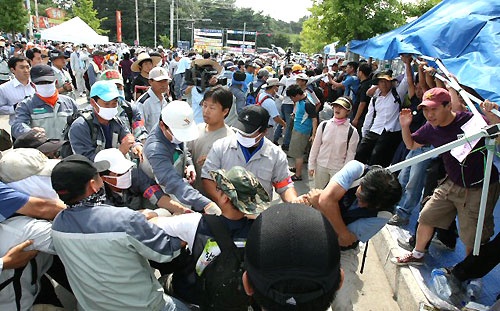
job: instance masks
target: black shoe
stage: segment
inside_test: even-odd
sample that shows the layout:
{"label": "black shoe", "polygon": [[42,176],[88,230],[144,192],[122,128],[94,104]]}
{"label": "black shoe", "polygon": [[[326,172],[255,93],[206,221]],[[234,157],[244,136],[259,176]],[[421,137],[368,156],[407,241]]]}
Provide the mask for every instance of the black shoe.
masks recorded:
{"label": "black shoe", "polygon": [[289,150],[289,146],[282,145],[281,147],[283,151],[288,151]]}
{"label": "black shoe", "polygon": [[299,177],[294,174],[294,176],[293,174],[291,178],[293,182],[297,181],[302,181],[302,177]]}
{"label": "black shoe", "polygon": [[295,173],[296,172],[296,168],[294,167],[289,167],[289,171]]}

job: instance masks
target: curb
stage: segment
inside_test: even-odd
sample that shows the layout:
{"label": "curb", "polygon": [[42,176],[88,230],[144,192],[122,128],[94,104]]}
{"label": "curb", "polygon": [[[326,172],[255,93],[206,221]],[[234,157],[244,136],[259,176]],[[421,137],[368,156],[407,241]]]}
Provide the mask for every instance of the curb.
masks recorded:
{"label": "curb", "polygon": [[387,227],[384,227],[380,232],[371,239],[380,262],[384,268],[384,272],[393,292],[393,297],[398,304],[401,311],[412,311],[419,310],[420,303],[423,302],[429,305],[429,302],[420,288],[409,268],[397,266],[390,262],[390,258],[400,254],[396,251],[400,249],[392,237]]}

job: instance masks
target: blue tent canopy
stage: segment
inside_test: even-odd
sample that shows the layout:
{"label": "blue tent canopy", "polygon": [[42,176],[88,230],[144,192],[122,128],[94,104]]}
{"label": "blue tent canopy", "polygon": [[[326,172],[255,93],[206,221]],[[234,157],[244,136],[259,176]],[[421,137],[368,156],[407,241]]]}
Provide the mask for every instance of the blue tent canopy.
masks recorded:
{"label": "blue tent canopy", "polygon": [[491,100],[500,101],[500,1],[482,0],[444,0],[439,4],[415,21],[389,32],[365,41],[351,41],[350,50],[366,57],[373,57],[379,59],[394,59],[402,53],[408,53],[425,55],[441,59],[450,72],[456,75],[460,82],[476,89],[480,95]]}

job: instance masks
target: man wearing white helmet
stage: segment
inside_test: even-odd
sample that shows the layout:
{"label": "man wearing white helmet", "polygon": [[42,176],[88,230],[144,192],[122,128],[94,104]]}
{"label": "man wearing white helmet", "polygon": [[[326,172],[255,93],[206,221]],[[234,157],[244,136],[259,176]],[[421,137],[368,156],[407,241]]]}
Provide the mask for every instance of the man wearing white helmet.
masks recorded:
{"label": "man wearing white helmet", "polygon": [[[193,111],[187,102],[179,101],[173,101],[161,110],[161,117],[157,125],[153,130],[147,140],[144,151],[145,159],[150,165],[155,178],[165,193],[175,196],[180,202],[193,208],[193,210],[201,212],[220,214],[220,208],[212,201],[204,196],[190,185],[195,181],[196,177],[195,169],[190,154],[185,147],[186,142],[194,140],[198,138],[199,132],[193,118]],[[187,177],[187,182],[182,178]]]}

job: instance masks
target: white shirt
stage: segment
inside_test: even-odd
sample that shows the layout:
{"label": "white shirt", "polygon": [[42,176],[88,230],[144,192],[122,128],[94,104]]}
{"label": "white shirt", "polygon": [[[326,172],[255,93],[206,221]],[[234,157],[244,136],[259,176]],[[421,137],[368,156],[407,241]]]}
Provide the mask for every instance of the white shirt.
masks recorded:
{"label": "white shirt", "polygon": [[[400,110],[399,103],[397,103],[391,91],[385,96],[382,96],[379,89],[375,93],[376,101],[374,105],[370,100],[368,107],[368,111],[363,125],[362,132],[364,137],[369,131],[380,135],[384,130],[388,132],[396,132],[401,130],[401,126],[399,120],[399,116]],[[408,90],[408,85],[406,75],[396,89],[402,102]],[[376,111],[375,119],[374,116],[374,112]]]}
{"label": "white shirt", "polygon": [[150,87],[147,92],[142,95],[136,102],[137,107],[141,114],[144,121],[144,125],[148,132],[151,133],[158,123],[160,118],[162,108],[166,106],[168,103],[165,97],[161,100],[156,96]]}
{"label": "white shirt", "polygon": [[30,97],[35,94],[35,90],[31,84],[31,80],[27,85],[24,85],[15,78],[1,85],[0,86],[0,114],[5,115],[10,115],[9,124],[13,123],[15,116],[15,112],[14,105],[15,105],[23,100],[28,97]]}
{"label": "white shirt", "polygon": [[[52,264],[52,256],[55,252],[52,242],[51,233],[51,223],[45,220],[39,220],[24,216],[18,216],[6,220],[0,223],[0,256],[4,256],[8,250],[17,245],[30,239],[35,242],[25,250],[38,250],[41,252],[36,256],[38,280],[35,285],[31,285],[32,277],[31,273],[32,265],[30,264],[24,269],[21,278],[21,286],[22,290],[21,303],[21,310],[24,311],[30,310],[35,299],[40,290],[40,277],[49,269]],[[16,310],[15,297],[13,286],[14,285],[10,284],[0,292],[0,310]],[[0,259],[0,283],[2,283],[10,278],[14,275],[14,269],[2,270],[4,264]]]}

